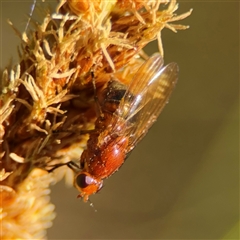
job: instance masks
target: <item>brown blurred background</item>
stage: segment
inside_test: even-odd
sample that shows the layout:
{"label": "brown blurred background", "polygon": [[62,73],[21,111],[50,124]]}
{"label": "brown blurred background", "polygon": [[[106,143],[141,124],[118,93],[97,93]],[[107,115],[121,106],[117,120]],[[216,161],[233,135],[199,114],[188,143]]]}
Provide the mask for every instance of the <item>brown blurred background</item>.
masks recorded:
{"label": "brown blurred background", "polygon": [[[178,62],[180,69],[179,81],[170,101],[158,120],[149,133],[134,151],[121,169],[104,183],[104,187],[99,193],[90,198],[98,212],[88,205],[76,198],[77,192],[74,188],[66,188],[63,182],[58,184],[52,188],[52,200],[56,206],[57,217],[52,228],[48,232],[49,239],[239,239],[238,225],[239,213],[239,167],[238,156],[239,141],[238,136],[239,98],[239,3],[228,1],[180,1],[178,13],[184,13],[193,7],[193,14],[180,23],[190,24],[190,29],[175,34],[169,30],[164,30],[162,34],[165,53],[165,62]],[[17,61],[17,47],[19,40],[6,22],[7,18],[11,19],[16,27],[21,31],[26,27],[26,16],[29,12],[32,1],[1,1],[0,10],[1,14],[0,49],[0,67],[4,67],[9,61],[10,57]],[[147,46],[147,52],[151,54],[157,51],[157,43]],[[45,0],[46,4],[56,1]]]}

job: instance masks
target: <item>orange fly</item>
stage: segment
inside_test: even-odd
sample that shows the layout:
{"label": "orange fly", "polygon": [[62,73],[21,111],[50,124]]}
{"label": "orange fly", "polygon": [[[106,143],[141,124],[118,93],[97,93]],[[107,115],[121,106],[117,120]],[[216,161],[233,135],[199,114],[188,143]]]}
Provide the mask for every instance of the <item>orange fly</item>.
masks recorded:
{"label": "orange fly", "polygon": [[[95,123],[95,129],[90,134],[86,149],[82,154],[80,160],[80,168],[75,177],[75,186],[81,193],[77,196],[82,198],[86,203],[90,195],[94,194],[102,188],[104,179],[109,177],[121,167],[128,155],[145,135],[148,130],[157,119],[168,100],[177,81],[178,75],[178,65],[172,62],[163,68],[163,60],[160,54],[154,54],[140,67],[129,86],[126,86],[116,79],[109,81],[107,85],[98,98],[101,109],[101,113]],[[73,161],[66,164],[72,169],[77,167]],[[56,165],[51,171],[57,167]]]}

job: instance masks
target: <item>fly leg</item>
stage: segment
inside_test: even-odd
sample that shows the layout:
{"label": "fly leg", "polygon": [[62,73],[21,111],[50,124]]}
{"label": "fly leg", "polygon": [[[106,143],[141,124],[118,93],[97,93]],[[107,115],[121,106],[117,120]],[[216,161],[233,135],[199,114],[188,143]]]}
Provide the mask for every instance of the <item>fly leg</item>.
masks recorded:
{"label": "fly leg", "polygon": [[[81,130],[77,131],[77,132],[80,136],[81,135],[90,134],[96,131],[94,130],[96,129],[93,129],[89,130]],[[68,133],[76,133],[76,132],[76,131],[70,130],[58,130],[60,131],[56,130],[51,133],[53,134]]]}
{"label": "fly leg", "polygon": [[80,168],[75,162],[71,161],[68,161],[70,162],[56,164],[51,166],[52,165],[48,166],[53,168],[50,169],[46,171],[48,171],[48,173],[54,172],[53,171],[58,168],[63,166],[67,166],[75,172],[79,172]]}
{"label": "fly leg", "polygon": [[95,72],[91,71],[92,81],[93,88],[94,92],[94,99],[96,104],[97,112],[97,116],[103,116],[103,115],[100,103],[99,102],[99,98],[98,100],[96,85],[94,73]]}

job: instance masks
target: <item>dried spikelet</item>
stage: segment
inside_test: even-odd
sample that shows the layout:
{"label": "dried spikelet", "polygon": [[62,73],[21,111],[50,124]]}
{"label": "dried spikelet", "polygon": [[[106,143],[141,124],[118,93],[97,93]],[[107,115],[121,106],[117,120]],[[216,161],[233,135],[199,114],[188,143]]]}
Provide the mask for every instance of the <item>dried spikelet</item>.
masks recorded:
{"label": "dried spikelet", "polygon": [[45,229],[51,227],[53,218],[55,217],[54,210],[54,205],[50,203],[49,192],[50,194],[49,185],[53,180],[45,171],[39,169],[35,169],[26,179],[20,186],[17,192],[12,188],[4,185],[0,185],[1,200],[4,205],[1,209],[0,220],[1,228],[0,235],[1,239],[44,239],[46,234]]}
{"label": "dried spikelet", "polygon": [[[144,56],[142,49],[151,41],[158,39],[160,52],[163,54],[160,31],[165,27],[175,31],[188,27],[171,23],[180,20],[190,15],[191,10],[184,14],[178,16],[174,13],[178,7],[176,1],[160,0],[155,1],[125,0],[98,0],[94,1],[86,0],[79,1],[73,0],[62,0],[59,4],[55,13],[47,13],[41,25],[34,23],[34,30],[30,32],[19,33],[10,22],[9,22],[22,40],[19,64],[13,69],[3,71],[1,83],[0,110],[0,127],[1,187],[2,221],[7,221],[3,229],[3,236],[11,239],[19,237],[40,238],[44,237],[42,230],[48,227],[53,215],[45,195],[46,189],[49,184],[65,176],[72,180],[72,172],[68,169],[63,167],[52,174],[45,174],[37,168],[47,169],[51,165],[72,160],[78,161],[83,148],[86,146],[87,136],[79,134],[81,130],[93,129],[96,116],[94,108],[94,97],[92,83],[92,71],[94,73],[97,89],[114,76],[127,84],[136,72],[143,61],[139,56]],[[14,214],[29,214],[29,220],[36,211],[39,224],[26,232],[19,225],[26,224],[21,217],[19,221],[12,220]],[[47,222],[41,224],[41,217],[48,213]],[[10,231],[14,234],[20,232],[18,236],[10,235]],[[46,184],[44,188],[42,184],[43,180]],[[35,209],[39,206],[42,211]]]}

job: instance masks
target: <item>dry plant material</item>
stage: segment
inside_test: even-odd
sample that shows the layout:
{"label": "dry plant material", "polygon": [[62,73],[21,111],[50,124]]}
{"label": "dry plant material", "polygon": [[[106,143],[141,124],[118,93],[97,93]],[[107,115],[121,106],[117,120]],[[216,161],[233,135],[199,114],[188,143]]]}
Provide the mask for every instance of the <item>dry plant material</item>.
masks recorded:
{"label": "dry plant material", "polygon": [[45,9],[46,14],[41,24],[31,22],[35,29],[30,32],[19,33],[10,22],[16,32],[21,38],[20,59],[18,65],[12,69],[5,69],[2,74],[0,104],[0,135],[1,181],[0,185],[1,203],[1,239],[30,238],[45,239],[45,229],[51,225],[51,221],[54,217],[53,208],[48,199],[49,184],[59,180],[64,176],[71,180],[73,172],[64,167],[51,174],[44,170],[53,164],[67,162],[71,160],[78,161],[82,151],[86,144],[88,137],[80,132],[85,130],[94,129],[94,124],[96,117],[92,77],[94,73],[97,90],[113,77],[117,77],[121,81],[127,84],[132,78],[146,57],[142,49],[150,42],[157,39],[160,52],[163,56],[163,49],[161,41],[161,32],[162,28],[168,28],[175,32],[189,27],[172,23],[183,19],[191,14],[191,10],[181,15],[174,14],[178,7],[175,0],[170,1],[166,0],[145,1],[135,0],[101,0],[91,1],[61,0],[54,14]]}

